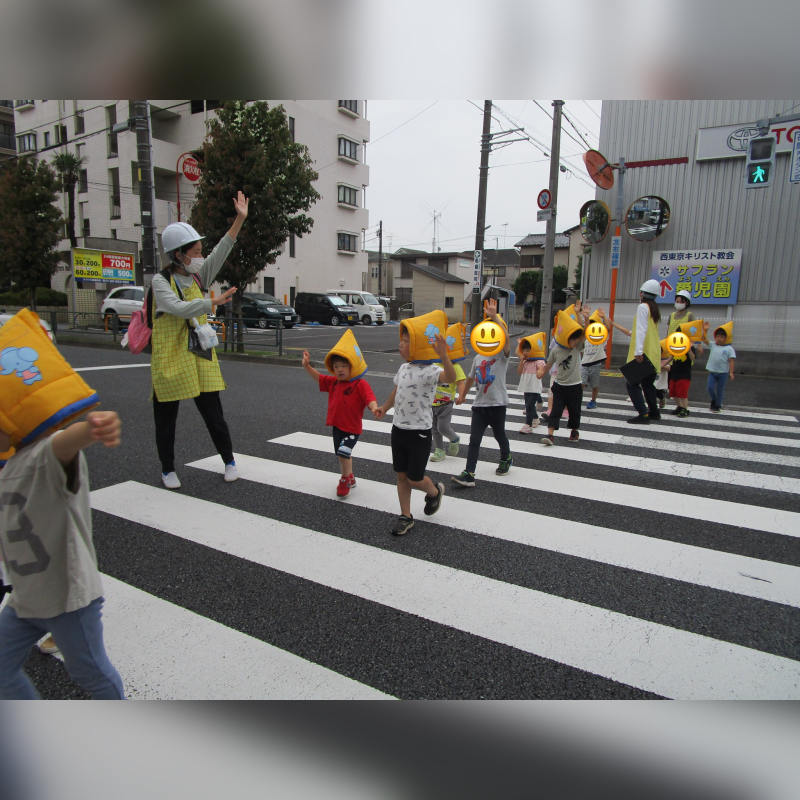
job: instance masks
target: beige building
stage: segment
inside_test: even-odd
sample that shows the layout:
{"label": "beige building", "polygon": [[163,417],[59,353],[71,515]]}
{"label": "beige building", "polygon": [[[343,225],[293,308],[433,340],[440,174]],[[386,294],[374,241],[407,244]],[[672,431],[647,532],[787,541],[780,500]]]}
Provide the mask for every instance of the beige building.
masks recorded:
{"label": "beige building", "polygon": [[440,309],[445,311],[449,323],[465,321],[465,309],[464,305],[465,295],[464,289],[469,287],[467,281],[460,277],[436,267],[418,264],[412,264],[413,280],[413,312],[416,317]]}

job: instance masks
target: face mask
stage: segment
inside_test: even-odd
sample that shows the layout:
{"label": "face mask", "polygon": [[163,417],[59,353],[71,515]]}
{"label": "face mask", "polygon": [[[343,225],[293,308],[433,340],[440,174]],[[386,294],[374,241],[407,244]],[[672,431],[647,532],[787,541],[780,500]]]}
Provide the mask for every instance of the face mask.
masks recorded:
{"label": "face mask", "polygon": [[199,272],[202,267],[204,262],[204,258],[191,258],[189,265],[183,264],[182,265],[187,272],[191,274],[195,274]]}
{"label": "face mask", "polygon": [[676,302],[675,304],[675,308],[680,311],[681,311],[685,310],[686,306],[684,303]]}

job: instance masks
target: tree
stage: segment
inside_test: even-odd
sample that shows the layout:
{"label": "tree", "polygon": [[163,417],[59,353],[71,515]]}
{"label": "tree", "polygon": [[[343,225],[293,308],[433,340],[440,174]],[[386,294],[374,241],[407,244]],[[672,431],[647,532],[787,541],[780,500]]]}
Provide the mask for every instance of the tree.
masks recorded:
{"label": "tree", "polygon": [[78,157],[68,152],[62,152],[55,156],[52,163],[60,182],[60,188],[67,193],[68,202],[67,227],[67,232],[71,247],[75,249],[78,245],[74,227],[75,219],[75,189],[80,177],[80,170],[86,160],[82,157]]}
{"label": "tree", "polygon": [[541,270],[523,270],[514,281],[512,285],[513,290],[517,296],[523,303],[527,301],[528,295],[532,295],[535,303],[540,294],[542,281],[542,274]]}
{"label": "tree", "polygon": [[13,284],[16,288],[29,290],[31,308],[36,309],[36,286],[49,286],[51,275],[56,271],[58,260],[57,246],[61,240],[64,222],[61,212],[56,206],[58,181],[54,172],[46,162],[20,157],[6,160],[0,164],[0,259],[0,284]]}
{"label": "tree", "polygon": [[566,265],[556,265],[553,269],[553,290],[554,294],[553,301],[555,304],[562,303],[566,303],[566,296],[563,289],[567,288],[568,278],[568,269]]}
{"label": "tree", "polygon": [[[250,200],[248,218],[237,240],[237,245],[218,276],[220,280],[236,287],[233,313],[241,317],[242,293],[264,267],[275,262],[283,244],[291,234],[300,237],[312,229],[313,219],[303,213],[321,196],[311,184],[318,178],[306,146],[292,142],[284,109],[280,105],[269,109],[267,102],[226,101],[208,127],[208,136],[203,146],[203,168],[190,221],[205,237],[204,246],[207,253],[227,231],[232,221],[231,200],[240,189]],[[243,351],[241,323],[239,328],[239,349]]]}

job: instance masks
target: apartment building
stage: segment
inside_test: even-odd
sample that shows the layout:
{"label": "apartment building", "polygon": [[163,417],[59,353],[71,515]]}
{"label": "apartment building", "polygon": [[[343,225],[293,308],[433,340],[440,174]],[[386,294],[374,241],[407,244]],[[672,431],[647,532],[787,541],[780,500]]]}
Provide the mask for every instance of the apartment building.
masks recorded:
{"label": "apartment building", "polygon": [[16,149],[14,121],[14,100],[0,100],[0,161],[16,154]]}

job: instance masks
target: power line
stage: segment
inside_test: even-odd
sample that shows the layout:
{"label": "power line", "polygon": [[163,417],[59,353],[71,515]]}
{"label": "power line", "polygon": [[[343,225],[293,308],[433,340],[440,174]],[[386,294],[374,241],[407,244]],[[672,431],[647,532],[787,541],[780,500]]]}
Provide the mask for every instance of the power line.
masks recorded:
{"label": "power line", "polygon": [[582,102],[587,106],[587,108],[599,118],[597,119],[601,119],[601,116],[589,105],[587,101],[583,100]]}
{"label": "power line", "polygon": [[[567,130],[562,127],[562,132],[568,136],[579,145],[583,144],[578,140]],[[553,119],[552,115],[543,108],[536,100],[532,101],[545,113],[546,113],[551,120]]]}
{"label": "power line", "polygon": [[589,144],[567,114],[562,110],[563,115],[576,132],[588,149],[592,149]]}
{"label": "power line", "polygon": [[383,135],[377,139],[369,143],[371,146],[389,135],[415,119],[429,109],[435,105],[440,101],[438,99],[421,111],[400,125]]}

